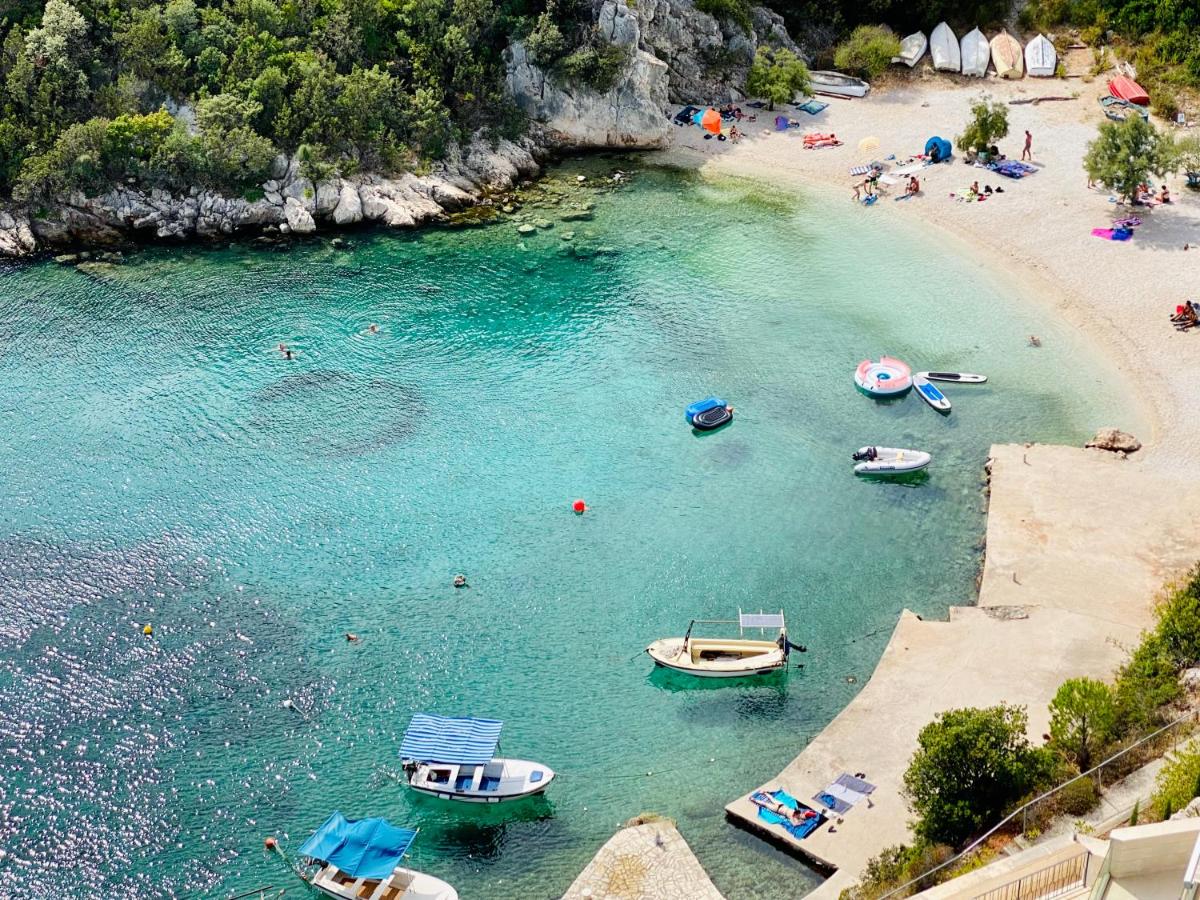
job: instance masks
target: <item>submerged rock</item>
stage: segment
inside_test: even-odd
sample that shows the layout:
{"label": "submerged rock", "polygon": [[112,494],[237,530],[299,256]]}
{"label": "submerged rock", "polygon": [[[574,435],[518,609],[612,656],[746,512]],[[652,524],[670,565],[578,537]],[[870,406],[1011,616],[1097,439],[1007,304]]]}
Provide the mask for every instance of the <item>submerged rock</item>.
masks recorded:
{"label": "submerged rock", "polygon": [[1140,441],[1130,434],[1113,427],[1100,428],[1094,437],[1085,444],[1085,448],[1094,448],[1114,452],[1133,453],[1140,449],[1142,445]]}
{"label": "submerged rock", "polygon": [[517,231],[519,234],[526,235],[534,233],[538,230],[533,224],[525,223],[517,226]]}

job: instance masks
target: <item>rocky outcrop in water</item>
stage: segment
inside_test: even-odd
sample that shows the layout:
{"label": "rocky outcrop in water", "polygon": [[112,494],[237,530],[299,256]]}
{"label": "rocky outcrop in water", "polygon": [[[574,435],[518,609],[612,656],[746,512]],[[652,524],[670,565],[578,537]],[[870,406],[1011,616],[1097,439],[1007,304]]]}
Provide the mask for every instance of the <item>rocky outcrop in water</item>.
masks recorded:
{"label": "rocky outcrop in water", "polygon": [[1113,427],[1106,427],[1098,430],[1095,436],[1085,444],[1085,448],[1092,448],[1121,453],[1134,453],[1142,447],[1141,442],[1131,434],[1125,432]]}
{"label": "rocky outcrop in water", "polygon": [[262,185],[262,198],[252,200],[194,188],[184,194],[125,185],[93,198],[77,193],[35,211],[17,208],[0,212],[0,255],[25,256],[42,247],[77,244],[92,245],[116,244],[137,236],[156,239],[215,238],[253,230],[303,235],[325,228],[342,227],[365,221],[406,228],[438,220],[482,200],[488,193],[510,189],[518,180],[537,174],[543,150],[533,135],[518,142],[500,141],[494,146],[478,138],[463,151],[455,151],[431,173],[419,176],[409,173],[391,177],[369,174],[314,183],[302,175],[297,161],[279,157],[271,178]]}

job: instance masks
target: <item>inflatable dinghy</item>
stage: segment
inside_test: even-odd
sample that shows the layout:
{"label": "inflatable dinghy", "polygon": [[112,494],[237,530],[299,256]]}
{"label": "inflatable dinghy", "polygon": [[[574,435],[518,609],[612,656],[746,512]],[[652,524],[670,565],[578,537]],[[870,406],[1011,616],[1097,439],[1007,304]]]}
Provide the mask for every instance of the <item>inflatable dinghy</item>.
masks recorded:
{"label": "inflatable dinghy", "polygon": [[931,463],[931,455],[927,452],[909,449],[878,447],[862,447],[851,456],[857,463],[854,467],[855,474],[864,475],[895,475],[922,470]]}

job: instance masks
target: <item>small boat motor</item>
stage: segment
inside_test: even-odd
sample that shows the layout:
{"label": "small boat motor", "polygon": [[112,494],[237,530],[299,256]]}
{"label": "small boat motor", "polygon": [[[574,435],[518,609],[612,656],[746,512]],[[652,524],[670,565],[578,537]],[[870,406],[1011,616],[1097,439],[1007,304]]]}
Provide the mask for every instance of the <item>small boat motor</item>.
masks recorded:
{"label": "small boat motor", "polygon": [[874,447],[871,447],[852,453],[852,460],[857,462],[864,461],[874,461],[878,455]]}

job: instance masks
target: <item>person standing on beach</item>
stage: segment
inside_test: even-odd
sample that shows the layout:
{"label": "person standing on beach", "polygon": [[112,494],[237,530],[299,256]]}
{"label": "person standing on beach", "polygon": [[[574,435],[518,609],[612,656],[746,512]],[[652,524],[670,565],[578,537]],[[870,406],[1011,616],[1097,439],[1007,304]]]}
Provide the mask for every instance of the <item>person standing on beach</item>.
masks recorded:
{"label": "person standing on beach", "polygon": [[1025,130],[1025,142],[1021,158],[1023,162],[1028,159],[1028,161],[1032,162],[1031,146],[1032,144],[1032,136],[1030,130]]}

